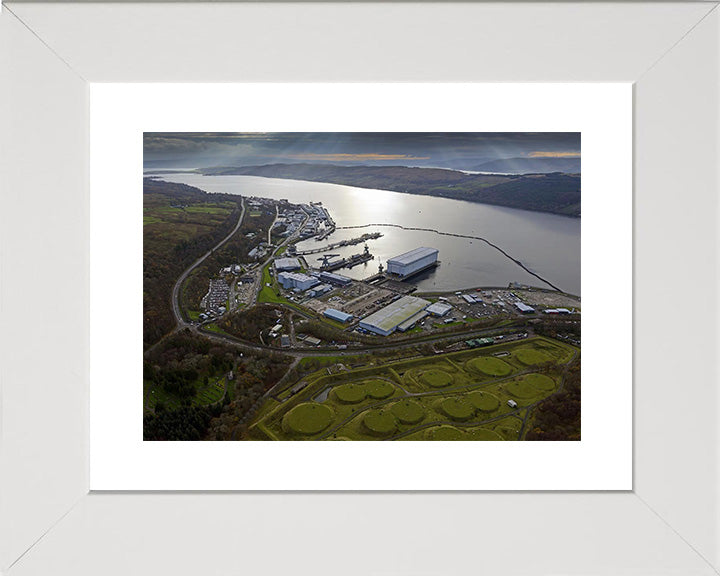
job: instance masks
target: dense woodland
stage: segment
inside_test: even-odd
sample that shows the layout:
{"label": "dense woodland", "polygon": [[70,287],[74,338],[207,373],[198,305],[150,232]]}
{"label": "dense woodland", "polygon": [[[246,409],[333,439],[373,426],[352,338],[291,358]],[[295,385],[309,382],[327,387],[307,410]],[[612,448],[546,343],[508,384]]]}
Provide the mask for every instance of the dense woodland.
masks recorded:
{"label": "dense woodland", "polygon": [[[260,399],[287,371],[291,361],[290,357],[278,353],[254,351],[250,354],[244,354],[231,345],[217,342],[187,329],[171,336],[146,355],[144,363],[144,377],[172,395],[184,398],[180,408],[172,409],[159,402],[153,412],[146,412],[144,419],[144,440],[179,440],[230,439],[232,434],[240,434],[238,426],[245,423],[259,405]],[[234,374],[230,387],[222,401],[210,406],[198,406],[193,404],[196,384],[214,376],[225,374],[232,370]]]}
{"label": "dense woodland", "polygon": [[553,395],[538,405],[534,412],[531,427],[526,436],[526,440],[537,441],[553,441],[580,440],[581,436],[581,362],[579,357],[567,367],[562,391]]}
{"label": "dense woodland", "polygon": [[418,168],[399,166],[349,166],[298,164],[273,164],[260,166],[206,168],[200,171],[205,174],[238,174],[334,183],[366,188],[388,190],[414,194],[442,197],[570,216],[580,216],[581,194],[581,178],[579,174],[552,173],[519,175],[471,174],[452,170],[431,168]]}
{"label": "dense woodland", "polygon": [[279,322],[283,327],[283,332],[287,333],[289,326],[288,318],[289,314],[287,309],[273,304],[259,304],[246,310],[227,315],[219,321],[220,327],[229,334],[253,343],[262,343],[260,334],[264,334]]}
{"label": "dense woodland", "polygon": [[[237,221],[240,213],[240,197],[231,195],[209,194],[191,186],[164,182],[146,178],[144,184],[143,269],[143,327],[144,349],[149,348],[175,327],[171,304],[172,286],[184,269],[228,234]],[[188,210],[191,206],[208,205],[218,205],[218,209],[207,213]]]}

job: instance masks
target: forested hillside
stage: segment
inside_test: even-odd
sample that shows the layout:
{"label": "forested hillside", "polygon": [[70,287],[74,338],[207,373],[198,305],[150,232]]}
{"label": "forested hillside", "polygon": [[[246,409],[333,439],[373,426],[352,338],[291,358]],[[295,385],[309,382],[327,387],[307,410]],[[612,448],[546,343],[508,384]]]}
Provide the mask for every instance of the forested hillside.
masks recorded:
{"label": "forested hillside", "polygon": [[228,234],[239,217],[241,200],[239,196],[210,194],[190,186],[165,182],[147,178],[144,181],[143,214],[143,334],[145,350],[174,328],[171,301],[172,287],[184,269]]}
{"label": "forested hillside", "polygon": [[209,175],[249,175],[333,183],[365,188],[379,189],[414,194],[442,197],[570,216],[580,216],[581,194],[581,175],[558,173],[513,175],[481,174],[470,174],[454,170],[397,166],[347,166],[304,164],[272,164],[261,166],[202,168],[201,173]]}

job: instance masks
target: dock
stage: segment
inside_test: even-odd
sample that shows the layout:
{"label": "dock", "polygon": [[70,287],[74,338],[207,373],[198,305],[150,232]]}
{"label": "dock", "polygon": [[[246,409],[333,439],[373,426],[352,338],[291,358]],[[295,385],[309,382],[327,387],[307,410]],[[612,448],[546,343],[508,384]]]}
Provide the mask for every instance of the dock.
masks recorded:
{"label": "dock", "polygon": [[374,255],[366,251],[366,252],[353,255],[349,257],[334,261],[320,267],[320,270],[329,272],[344,268],[351,268],[367,261],[374,259]]}
{"label": "dock", "polygon": [[346,246],[350,246],[362,243],[368,240],[377,239],[383,236],[381,232],[365,233],[362,236],[340,241],[322,247],[306,250],[298,251],[294,252],[298,255],[307,255],[330,251],[334,249]]}

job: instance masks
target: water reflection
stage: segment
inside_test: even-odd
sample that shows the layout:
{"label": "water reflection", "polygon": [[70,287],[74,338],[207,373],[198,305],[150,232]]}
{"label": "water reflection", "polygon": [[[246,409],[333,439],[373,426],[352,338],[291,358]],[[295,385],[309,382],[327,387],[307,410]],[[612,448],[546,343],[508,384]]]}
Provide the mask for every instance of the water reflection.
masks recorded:
{"label": "water reflection", "polygon": [[[448,199],[322,183],[243,176],[206,176],[194,174],[168,174],[161,177],[168,181],[188,184],[209,192],[238,194],[288,200],[295,203],[320,202],[328,209],[338,226],[354,226],[375,223],[399,224],[483,237],[498,245],[532,270],[566,291],[580,295],[580,219]],[[404,230],[393,228],[369,228],[361,230],[338,230],[325,241],[306,240],[298,245],[298,249],[313,248],[376,230],[384,233],[382,238],[367,242],[376,260],[338,272],[359,279],[378,272],[378,262],[386,263],[387,259],[418,246],[431,246],[439,249],[442,266],[418,278],[417,284],[421,290],[454,290],[478,286],[505,286],[512,281],[542,286],[541,282],[482,241],[442,236],[429,232]],[[363,251],[363,244],[333,249],[333,253],[346,256]]]}

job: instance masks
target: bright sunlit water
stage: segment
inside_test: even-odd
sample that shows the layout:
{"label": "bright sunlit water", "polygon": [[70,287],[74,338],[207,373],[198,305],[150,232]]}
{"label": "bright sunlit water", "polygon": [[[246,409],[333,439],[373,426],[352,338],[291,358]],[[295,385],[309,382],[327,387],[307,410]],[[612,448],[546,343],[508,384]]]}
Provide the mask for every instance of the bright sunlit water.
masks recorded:
{"label": "bright sunlit water", "polygon": [[[566,292],[580,295],[581,219],[448,199],[323,183],[245,176],[208,176],[179,173],[160,176],[167,181],[191,185],[211,193],[226,193],[277,199],[286,199],[293,203],[321,202],[329,211],[337,226],[349,226],[376,223],[388,223],[484,237]],[[327,239],[320,242],[310,239],[298,244],[299,250],[321,246],[346,238],[357,237],[366,232],[381,231],[385,236],[367,243],[375,259],[350,269],[340,269],[338,273],[360,279],[378,272],[378,262],[386,263],[387,259],[419,246],[430,246],[438,249],[441,266],[415,280],[420,290],[457,290],[479,286],[505,286],[512,281],[543,287],[547,286],[482,241],[441,236],[430,232],[371,227],[359,230],[338,230]],[[363,244],[331,250],[342,257],[363,251]],[[306,257],[312,265],[319,254]]]}

